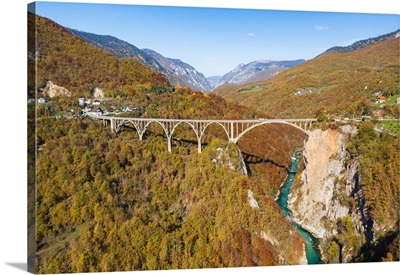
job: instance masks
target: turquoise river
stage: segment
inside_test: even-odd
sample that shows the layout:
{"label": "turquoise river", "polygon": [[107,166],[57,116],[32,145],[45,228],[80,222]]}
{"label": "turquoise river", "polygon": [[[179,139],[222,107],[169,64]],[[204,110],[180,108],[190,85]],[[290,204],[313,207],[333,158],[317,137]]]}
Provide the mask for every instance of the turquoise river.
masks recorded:
{"label": "turquoise river", "polygon": [[288,176],[280,190],[280,193],[277,202],[279,206],[287,218],[292,222],[293,226],[300,234],[306,246],[306,255],[308,264],[318,264],[322,263],[321,260],[320,254],[317,247],[318,245],[318,239],[314,238],[309,232],[304,229],[299,225],[292,221],[291,213],[287,206],[289,192],[295,178],[297,172],[299,160],[302,153],[298,152],[297,151],[292,159],[292,162],[290,167]]}

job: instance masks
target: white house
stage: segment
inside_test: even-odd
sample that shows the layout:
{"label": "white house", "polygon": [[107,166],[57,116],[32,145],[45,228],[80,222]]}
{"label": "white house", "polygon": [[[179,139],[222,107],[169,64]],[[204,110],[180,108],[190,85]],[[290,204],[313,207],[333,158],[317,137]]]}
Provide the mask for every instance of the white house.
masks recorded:
{"label": "white house", "polygon": [[97,100],[97,99],[93,101],[93,105],[100,105],[101,101],[100,103],[100,100]]}
{"label": "white house", "polygon": [[130,111],[137,110],[137,108],[132,105],[129,105],[125,110],[129,112]]}
{"label": "white house", "polygon": [[382,103],[386,101],[386,98],[383,96],[378,96],[375,101],[377,104]]}

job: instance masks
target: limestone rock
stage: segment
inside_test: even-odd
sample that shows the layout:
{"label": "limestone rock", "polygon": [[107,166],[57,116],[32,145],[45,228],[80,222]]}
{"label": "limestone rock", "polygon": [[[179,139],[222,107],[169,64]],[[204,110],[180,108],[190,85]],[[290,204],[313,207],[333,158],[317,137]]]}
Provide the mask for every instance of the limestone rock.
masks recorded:
{"label": "limestone rock", "polygon": [[97,87],[94,87],[91,91],[91,96],[97,99],[103,99],[104,95],[104,91]]}
{"label": "limestone rock", "polygon": [[56,96],[64,96],[69,97],[71,96],[71,92],[65,88],[57,85],[51,82],[52,81],[47,81],[45,87],[41,89],[42,92],[49,97],[52,98]]}
{"label": "limestone rock", "polygon": [[[353,176],[342,174],[345,169],[346,143],[346,135],[352,133],[352,129],[344,129],[344,131],[330,130],[324,131],[320,130],[316,130],[311,133],[308,140],[305,145],[304,153],[305,169],[301,175],[303,183],[289,195],[288,206],[293,213],[293,219],[318,238],[325,238],[336,233],[329,230],[329,224],[336,224],[339,219],[345,216],[349,213],[348,207],[340,204],[339,200],[335,199],[335,194],[342,192],[339,188],[337,181],[345,176],[349,177]],[[347,190],[343,190],[343,192],[351,192],[352,187]]]}
{"label": "limestone rock", "polygon": [[230,146],[229,146],[224,149],[220,147],[217,148],[217,153],[218,153],[214,159],[211,161],[217,164],[221,164],[244,175],[248,175],[248,173],[246,165],[240,151],[239,147],[235,146],[234,147]]}
{"label": "limestone rock", "polygon": [[[365,225],[367,222],[364,217],[367,217],[363,203],[363,196],[358,181],[358,160],[350,160],[346,159],[346,148],[349,136],[355,134],[358,129],[354,126],[347,125],[342,127],[337,130],[330,130],[325,131],[319,130],[312,131],[305,145],[303,154],[304,158],[305,168],[301,175],[301,182],[296,187],[291,189],[288,201],[288,207],[291,211],[293,216],[293,220],[316,237],[321,239],[322,243],[337,234],[337,224],[344,216],[350,216],[355,227],[356,234],[361,235],[366,233]],[[350,261],[353,247],[344,246],[341,251],[343,262]],[[357,202],[358,207],[350,209],[346,201],[347,197],[351,197]]]}

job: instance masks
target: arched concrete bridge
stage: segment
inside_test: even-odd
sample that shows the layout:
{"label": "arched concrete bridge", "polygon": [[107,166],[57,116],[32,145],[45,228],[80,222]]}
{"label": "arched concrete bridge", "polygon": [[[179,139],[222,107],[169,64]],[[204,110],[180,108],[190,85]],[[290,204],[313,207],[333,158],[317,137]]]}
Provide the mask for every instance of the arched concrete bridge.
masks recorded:
{"label": "arched concrete bridge", "polygon": [[198,151],[200,154],[202,149],[201,145],[201,141],[207,127],[212,124],[216,124],[221,126],[227,135],[229,141],[236,144],[242,136],[251,130],[261,125],[275,123],[289,125],[298,129],[309,135],[309,129],[311,128],[311,124],[317,120],[315,119],[269,119],[247,120],[206,120],[184,119],[139,118],[111,117],[113,116],[97,116],[96,118],[103,120],[105,125],[109,124],[112,131],[118,132],[123,125],[132,125],[138,133],[140,141],[142,140],[145,132],[151,123],[157,123],[164,129],[168,143],[168,151],[171,152],[173,134],[178,125],[185,123],[189,125],[193,130],[198,140]]}

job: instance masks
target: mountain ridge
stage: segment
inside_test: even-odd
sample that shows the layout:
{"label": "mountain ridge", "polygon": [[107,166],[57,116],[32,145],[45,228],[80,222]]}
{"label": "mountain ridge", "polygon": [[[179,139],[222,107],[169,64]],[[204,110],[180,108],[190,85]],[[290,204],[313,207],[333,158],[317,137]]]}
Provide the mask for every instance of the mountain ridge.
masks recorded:
{"label": "mountain ridge", "polygon": [[385,41],[387,38],[392,37],[396,38],[400,36],[400,29],[397,30],[386,34],[384,34],[379,36],[361,40],[359,40],[347,46],[335,46],[331,48],[330,48],[320,55],[328,54],[326,53],[333,52],[339,52],[343,53],[350,52],[356,50],[361,49],[369,45],[376,44],[374,43]]}
{"label": "mountain ridge", "polygon": [[105,35],[95,34],[74,29],[67,28],[70,32],[79,37],[83,39],[89,43],[97,47],[107,51],[116,56],[120,58],[131,57],[144,64],[149,66],[153,69],[158,72],[164,73],[166,72],[162,66],[155,60],[146,54],[135,46],[127,42],[110,35]]}
{"label": "mountain ridge", "polygon": [[241,104],[254,107],[261,111],[267,112],[273,117],[305,117],[316,116],[319,111],[324,110],[328,113],[347,116],[358,115],[381,115],[385,113],[391,117],[398,113],[398,104],[396,112],[396,106],[377,109],[375,105],[375,99],[377,95],[389,96],[400,95],[399,78],[399,44],[400,36],[394,31],[391,36],[371,44],[352,51],[342,52],[332,50],[289,69],[265,81],[234,86],[220,86],[214,92]]}
{"label": "mountain ridge", "polygon": [[199,90],[204,92],[211,91],[211,87],[207,80],[202,73],[198,72],[195,68],[179,59],[166,57],[155,51],[150,49],[140,49],[145,53],[150,56],[163,66],[167,72],[167,76],[173,84],[178,85],[182,87],[186,86],[194,90]]}
{"label": "mountain ridge", "polygon": [[206,78],[210,85],[213,91],[215,89],[219,82],[222,77],[223,76],[217,75],[215,76],[210,76]]}
{"label": "mountain ridge", "polygon": [[178,85],[182,87],[186,86],[194,90],[199,90],[205,92],[211,90],[211,87],[203,75],[190,65],[179,59],[168,58],[153,50],[145,49],[140,49],[128,42],[122,40],[110,35],[103,35],[86,32],[73,29],[67,28],[70,32],[97,47],[107,51],[120,58],[130,57],[150,67],[154,70],[163,74],[168,78],[172,85]]}
{"label": "mountain ridge", "polygon": [[119,58],[109,52],[99,48],[89,43],[85,40],[73,34],[66,28],[47,18],[29,14],[28,20],[39,29],[43,32],[36,36],[30,28],[28,31],[28,37],[35,37],[36,41],[28,43],[28,91],[35,91],[36,87],[44,87],[49,80],[56,84],[65,88],[71,92],[71,96],[89,96],[91,91],[94,87],[98,87],[105,91],[107,97],[114,96],[118,93],[126,95],[130,95],[143,90],[155,91],[171,89],[170,83],[164,75],[156,71],[132,58]]}
{"label": "mountain ridge", "polygon": [[233,70],[225,74],[219,81],[216,87],[228,84],[242,84],[264,80],[268,79],[281,72],[289,68],[305,62],[305,59],[298,59],[296,60],[281,61],[267,60],[257,60],[246,64],[242,63],[237,65]]}

